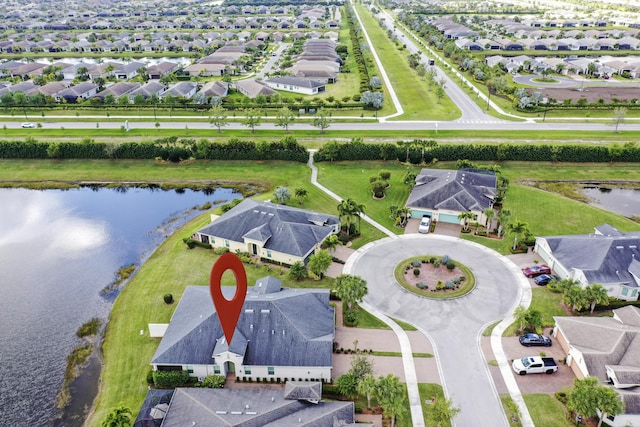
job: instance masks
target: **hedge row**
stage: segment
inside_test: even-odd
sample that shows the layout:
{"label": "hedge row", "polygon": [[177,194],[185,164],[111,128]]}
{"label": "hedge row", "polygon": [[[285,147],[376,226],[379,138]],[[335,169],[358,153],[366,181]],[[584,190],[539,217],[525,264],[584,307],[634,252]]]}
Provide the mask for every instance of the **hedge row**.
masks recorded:
{"label": "hedge row", "polygon": [[48,158],[61,159],[153,159],[160,158],[174,162],[192,158],[214,160],[282,160],[304,162],[308,161],[308,154],[305,148],[298,143],[295,138],[288,136],[276,141],[268,142],[264,141],[259,142],[231,139],[226,142],[210,141],[206,139],[202,139],[197,142],[193,139],[179,139],[175,137],[160,139],[150,142],[130,142],[115,144],[100,142],[38,142],[31,139],[24,141],[0,141],[0,158],[44,159]]}
{"label": "hedge row", "polygon": [[326,161],[381,160],[396,160],[418,164],[424,162],[429,163],[436,159],[442,161],[456,161],[462,159],[466,159],[474,161],[530,161],[577,162],[640,162],[640,148],[631,143],[623,145],[600,146],[564,144],[560,145],[542,144],[446,144],[424,149],[424,155],[419,141],[400,143],[396,145],[387,143],[377,144],[369,144],[348,142],[344,143],[333,142],[325,145],[313,156],[317,162]]}
{"label": "hedge row", "polygon": [[345,9],[346,11],[350,28],[350,36],[352,47],[353,55],[357,65],[360,79],[360,93],[370,90],[370,78],[365,58],[361,50],[361,44],[365,43],[365,41],[361,31],[359,23],[353,11],[351,5]]}

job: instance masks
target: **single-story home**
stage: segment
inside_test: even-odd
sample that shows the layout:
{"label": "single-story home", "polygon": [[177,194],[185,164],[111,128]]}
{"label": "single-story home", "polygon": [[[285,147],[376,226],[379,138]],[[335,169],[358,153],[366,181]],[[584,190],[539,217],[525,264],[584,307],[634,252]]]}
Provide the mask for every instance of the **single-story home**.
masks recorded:
{"label": "single-story home", "polygon": [[211,81],[213,82],[208,82],[204,84],[200,91],[209,98],[214,97],[219,97],[221,98],[228,95],[228,83],[223,82],[219,81]]}
{"label": "single-story home", "polygon": [[542,236],[536,238],[535,250],[546,263],[563,279],[575,279],[584,287],[596,283],[602,285],[612,297],[625,300],[637,300],[639,295],[640,279],[640,232],[622,232],[606,223],[595,228],[595,232],[591,234],[556,236]]}
{"label": "single-story home", "polygon": [[162,93],[161,97],[165,97],[169,95],[177,97],[183,97],[189,99],[193,97],[197,91],[197,83],[193,82],[189,82],[183,81],[184,82],[179,82],[171,86],[169,89]]}
{"label": "single-story home", "polygon": [[57,93],[55,96],[56,101],[60,102],[64,99],[67,103],[74,103],[78,102],[78,99],[85,100],[92,97],[96,95],[97,93],[98,86],[90,82],[83,82],[65,89]]}
{"label": "single-story home", "polygon": [[603,424],[615,427],[621,427],[631,425],[640,425],[640,307],[628,306],[613,310],[614,317],[554,317],[555,322],[554,335],[567,355],[566,364],[570,366],[578,378],[595,377],[615,388],[625,404],[624,414],[604,418]]}
{"label": "single-story home", "polygon": [[337,216],[300,209],[268,202],[259,202],[251,199],[247,199],[219,217],[215,218],[210,224],[196,233],[198,239],[215,247],[226,247],[232,252],[239,250],[272,262],[291,265],[298,261],[307,263],[310,256],[318,251],[324,239],[340,231],[340,222]]}
{"label": "single-story home", "polygon": [[166,86],[158,81],[149,81],[149,82],[138,88],[129,93],[130,102],[134,102],[133,101],[136,95],[142,95],[146,99],[151,98],[154,94],[159,97],[167,90]]}
{"label": "single-story home", "polygon": [[411,210],[412,218],[419,218],[426,215],[439,222],[460,224],[461,220],[457,217],[462,213],[470,211],[478,215],[478,222],[483,223],[485,219],[483,211],[493,206],[493,200],[497,193],[497,179],[495,174],[489,171],[472,169],[448,170],[422,169],[420,173],[415,180],[415,184],[405,205]]}
{"label": "single-story home", "polygon": [[[249,287],[231,343],[227,342],[207,286],[190,286],[186,288],[157,349],[151,361],[152,369],[162,371],[187,370],[192,377],[200,378],[216,374],[263,381],[286,381],[294,379],[331,382],[333,341],[335,332],[333,307],[329,305],[329,289],[304,289],[282,288],[280,280],[273,277],[265,277],[257,280],[254,286]],[[230,301],[235,296],[236,288],[232,286],[222,286],[223,297]]]}
{"label": "single-story home", "polygon": [[238,92],[252,99],[260,95],[268,96],[275,95],[277,92],[265,84],[254,79],[248,79],[244,80],[240,80],[235,83],[235,87]]}
{"label": "single-story home", "polygon": [[[186,425],[204,427],[231,426],[308,426],[321,427],[354,426],[362,425],[355,422],[355,407],[352,401],[322,401],[322,384],[318,382],[288,381],[283,389],[268,389],[264,388],[234,389],[178,388],[172,392],[164,393],[172,397],[161,400],[154,396],[148,397],[134,425],[145,420],[160,422],[163,427],[181,427]],[[148,393],[157,393],[156,389]]]}
{"label": "single-story home", "polygon": [[118,82],[111,85],[104,90],[96,94],[95,97],[103,99],[108,95],[113,95],[116,99],[123,95],[127,95],[134,90],[139,88],[142,84],[135,82]]}
{"label": "single-story home", "polygon": [[275,77],[265,80],[266,84],[273,89],[305,94],[308,95],[312,95],[317,94],[326,90],[326,84],[315,81],[307,78],[288,76],[283,76],[279,77]]}

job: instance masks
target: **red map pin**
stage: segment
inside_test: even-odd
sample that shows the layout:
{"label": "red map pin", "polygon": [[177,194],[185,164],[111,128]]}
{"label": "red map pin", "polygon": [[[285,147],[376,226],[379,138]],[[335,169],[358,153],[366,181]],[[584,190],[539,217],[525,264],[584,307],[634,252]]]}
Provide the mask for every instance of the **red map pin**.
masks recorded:
{"label": "red map pin", "polygon": [[[230,347],[231,342],[244,303],[247,291],[247,281],[245,269],[240,259],[235,255],[231,253],[225,253],[215,262],[212,268],[210,276],[210,293],[227,342]],[[234,297],[229,301],[223,296],[221,286],[221,280],[223,273],[227,270],[231,270],[234,274],[236,281],[236,291]]]}

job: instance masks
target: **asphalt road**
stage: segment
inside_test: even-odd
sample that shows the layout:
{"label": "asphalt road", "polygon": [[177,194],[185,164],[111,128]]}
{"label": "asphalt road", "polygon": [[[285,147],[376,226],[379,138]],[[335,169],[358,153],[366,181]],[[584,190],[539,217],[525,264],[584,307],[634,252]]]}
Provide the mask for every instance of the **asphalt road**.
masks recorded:
{"label": "asphalt road", "polygon": [[[351,271],[345,273],[359,275],[367,281],[369,291],[364,300],[389,316],[410,322],[428,334],[434,344],[445,392],[462,411],[455,419],[456,426],[494,427],[509,426],[479,344],[481,333],[488,325],[502,318],[520,298],[519,282],[521,274],[517,266],[495,252],[476,244],[455,238],[454,237],[431,235],[405,235],[395,239],[384,239],[356,252]],[[464,297],[450,300],[435,300],[419,297],[401,288],[394,279],[394,268],[404,259],[419,255],[447,255],[464,264],[472,270],[476,280],[476,288]]]}
{"label": "asphalt road", "polygon": [[[614,132],[613,123],[585,123],[584,118],[560,123],[544,122],[524,122],[506,121],[488,117],[486,120],[423,121],[391,121],[377,122],[373,119],[347,123],[332,123],[329,131],[344,130],[352,131],[363,130],[371,131],[450,130],[505,130],[522,132],[514,135],[518,139],[527,139],[527,131],[551,130],[564,131],[568,130],[585,131],[601,131]],[[130,129],[156,129],[155,122],[151,121],[135,121],[140,119],[130,117],[124,118],[120,121],[102,122],[107,118],[103,116],[95,118],[95,121],[57,121],[53,116],[47,116],[44,121],[40,118],[34,118],[32,122],[40,122],[43,128],[58,129],[96,129],[96,122],[99,122],[99,129],[117,129],[124,125],[124,121],[128,120]],[[184,118],[177,121],[164,121],[162,117],[158,117],[159,131],[163,129],[210,129],[216,133],[215,128],[206,121],[206,117],[197,116],[190,118]],[[310,125],[310,120],[296,122],[289,126],[289,130],[309,130],[320,131]],[[619,131],[632,130],[640,130],[640,122],[619,124]],[[283,130],[272,123],[262,123],[256,130]],[[0,126],[6,125],[7,129],[20,128],[21,123],[14,121],[0,121]],[[245,125],[238,123],[230,123],[223,129],[248,129]],[[111,120],[116,118],[111,115]],[[26,133],[30,129],[24,129]],[[355,118],[351,120],[361,120]]]}

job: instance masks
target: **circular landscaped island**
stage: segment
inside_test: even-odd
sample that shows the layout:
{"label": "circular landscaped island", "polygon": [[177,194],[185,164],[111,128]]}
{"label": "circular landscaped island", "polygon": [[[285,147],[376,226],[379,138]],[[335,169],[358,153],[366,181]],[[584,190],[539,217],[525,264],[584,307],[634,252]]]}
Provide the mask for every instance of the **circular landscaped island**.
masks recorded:
{"label": "circular landscaped island", "polygon": [[470,269],[446,255],[442,256],[424,255],[403,260],[395,267],[394,276],[399,285],[417,295],[429,298],[438,299],[456,298],[465,295],[473,290],[475,286],[475,279]]}

